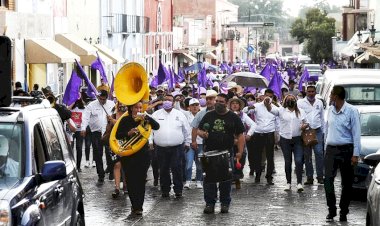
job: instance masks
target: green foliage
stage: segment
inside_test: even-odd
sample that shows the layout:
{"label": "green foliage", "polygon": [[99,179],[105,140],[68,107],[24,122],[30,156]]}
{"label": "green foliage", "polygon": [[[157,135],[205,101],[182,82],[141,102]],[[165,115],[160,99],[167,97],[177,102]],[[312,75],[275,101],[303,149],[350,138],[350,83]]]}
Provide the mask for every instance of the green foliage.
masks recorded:
{"label": "green foliage", "polygon": [[307,41],[305,45],[305,49],[306,53],[310,55],[312,61],[318,63],[322,61],[322,59],[330,59],[332,56],[332,46],[331,37],[333,37],[335,33],[335,19],[331,18],[328,18],[326,13],[317,8],[311,8],[306,13],[306,19],[299,18],[292,24],[291,29],[291,33],[292,37],[296,38],[299,43]]}
{"label": "green foliage", "polygon": [[262,55],[266,55],[267,52],[270,46],[269,42],[267,41],[259,41],[258,46],[260,47],[261,51],[260,51]]}

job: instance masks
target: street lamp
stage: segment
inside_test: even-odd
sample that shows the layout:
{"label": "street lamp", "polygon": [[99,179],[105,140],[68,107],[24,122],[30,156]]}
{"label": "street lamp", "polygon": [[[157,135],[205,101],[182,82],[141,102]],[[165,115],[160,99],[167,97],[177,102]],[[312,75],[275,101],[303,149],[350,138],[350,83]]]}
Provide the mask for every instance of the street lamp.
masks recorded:
{"label": "street lamp", "polygon": [[362,40],[362,35],[359,29],[357,34],[358,38],[358,41],[361,42]]}
{"label": "street lamp", "polygon": [[376,33],[376,29],[374,28],[374,24],[372,21],[371,28],[370,30],[369,28],[371,39],[372,39],[372,43],[375,44],[375,41],[374,41]]}

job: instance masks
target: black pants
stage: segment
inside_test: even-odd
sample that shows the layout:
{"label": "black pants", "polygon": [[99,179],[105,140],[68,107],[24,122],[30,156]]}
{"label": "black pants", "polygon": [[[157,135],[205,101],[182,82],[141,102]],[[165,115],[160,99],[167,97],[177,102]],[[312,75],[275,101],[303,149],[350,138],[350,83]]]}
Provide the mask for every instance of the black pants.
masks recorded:
{"label": "black pants", "polygon": [[100,179],[104,179],[105,175],[103,164],[103,158],[102,160],[103,154],[103,147],[101,139],[101,132],[99,131],[94,131],[96,132],[92,132],[91,136],[93,151],[93,157],[95,161],[96,165],[97,172],[99,180]]}
{"label": "black pants", "polygon": [[262,170],[261,162],[263,157],[262,156],[262,152],[264,148],[266,151],[267,167],[266,174],[266,178],[268,179],[272,179],[272,176],[274,168],[274,132],[269,132],[271,133],[255,133],[253,134],[254,144],[255,147],[253,151],[254,164],[256,175],[256,177],[260,178]]}
{"label": "black pants", "polygon": [[76,151],[76,163],[77,169],[80,169],[81,163],[82,155],[83,149],[82,151],[83,143],[84,138],[81,136],[80,132],[82,131],[76,131],[74,134],[75,143]]}
{"label": "black pants", "polygon": [[325,178],[324,185],[329,213],[334,214],[336,213],[336,199],[334,185],[334,180],[337,173],[337,169],[340,168],[342,190],[339,207],[340,207],[340,213],[344,215],[348,214],[349,210],[350,199],[352,191],[353,175],[353,167],[351,163],[351,159],[353,154],[353,145],[349,144],[347,145],[333,146],[327,145],[324,161],[325,165]]}
{"label": "black pants", "polygon": [[152,168],[154,180],[158,181],[159,177],[159,164],[157,154],[157,149],[155,146],[154,150],[150,151],[150,161],[151,159],[150,163]]}
{"label": "black pants", "polygon": [[121,157],[121,163],[126,176],[126,181],[127,185],[128,193],[132,206],[132,210],[143,210],[143,206],[145,193],[145,185],[146,181],[147,173],[150,163],[150,155],[147,146],[146,146],[136,153],[130,156]]}
{"label": "black pants", "polygon": [[[86,135],[84,141],[85,139],[85,153],[86,161],[89,161],[90,154],[91,142],[92,144],[91,133],[92,135],[90,128],[89,130],[89,126],[87,126],[86,131]],[[93,156],[93,160],[94,162],[94,158]]]}
{"label": "black pants", "polygon": [[248,160],[251,173],[252,172],[256,171],[255,170],[254,163],[254,149],[256,148],[255,145],[253,137],[253,135],[250,140],[246,142],[247,149],[248,155]]}

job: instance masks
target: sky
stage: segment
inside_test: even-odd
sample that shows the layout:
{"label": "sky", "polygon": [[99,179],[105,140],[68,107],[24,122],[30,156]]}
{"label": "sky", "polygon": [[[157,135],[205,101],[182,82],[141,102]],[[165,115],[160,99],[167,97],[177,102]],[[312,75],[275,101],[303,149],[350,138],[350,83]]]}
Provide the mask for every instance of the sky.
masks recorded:
{"label": "sky", "polygon": [[[301,7],[301,6],[305,5],[310,6],[312,5],[317,1],[313,0],[283,0],[284,4],[283,2],[284,9],[289,10],[289,14],[292,16],[296,17],[298,16],[298,12]],[[330,5],[335,5],[341,7],[341,6],[345,6],[349,4],[349,0],[331,0],[329,1],[328,1]]]}

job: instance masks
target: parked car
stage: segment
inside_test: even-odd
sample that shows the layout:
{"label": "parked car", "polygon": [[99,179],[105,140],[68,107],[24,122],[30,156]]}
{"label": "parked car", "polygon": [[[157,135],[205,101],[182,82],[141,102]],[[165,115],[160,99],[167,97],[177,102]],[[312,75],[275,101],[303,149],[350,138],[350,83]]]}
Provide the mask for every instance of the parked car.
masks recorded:
{"label": "parked car", "polygon": [[[50,107],[50,103],[46,100],[38,100],[26,97],[18,97],[13,100],[21,103],[10,107],[0,107],[0,159],[1,163],[0,172],[0,225],[85,225],[83,198],[83,191],[76,170],[71,148],[66,137],[61,119],[56,110]],[[41,103],[30,104],[33,102]]]}
{"label": "parked car", "polygon": [[375,153],[380,147],[380,106],[370,106],[357,106],[360,114],[361,132],[361,145],[360,156],[358,164],[354,168],[354,177],[353,188],[356,188],[366,190],[367,188],[366,183],[366,179],[370,171],[370,166],[363,160],[365,156]]}
{"label": "parked car", "polygon": [[380,160],[380,149],[375,153],[373,153],[366,156],[364,160],[365,163],[371,166],[370,181],[368,188],[367,197],[367,204],[366,225],[369,226],[375,226],[380,225],[380,172],[380,168],[378,164]]}

